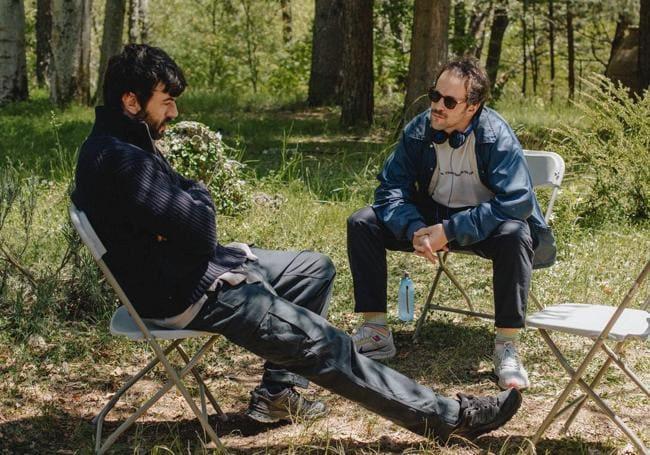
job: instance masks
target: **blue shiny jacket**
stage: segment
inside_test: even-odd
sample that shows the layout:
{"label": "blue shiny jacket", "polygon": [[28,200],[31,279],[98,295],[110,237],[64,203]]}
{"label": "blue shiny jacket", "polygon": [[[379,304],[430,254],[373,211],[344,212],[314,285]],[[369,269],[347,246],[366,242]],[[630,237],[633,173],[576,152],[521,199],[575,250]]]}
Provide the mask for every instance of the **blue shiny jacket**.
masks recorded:
{"label": "blue shiny jacket", "polygon": [[[485,107],[473,120],[473,129],[476,139],[476,155],[480,181],[496,195],[491,200],[455,213],[444,225],[448,239],[463,246],[478,242],[488,237],[498,225],[507,220],[526,220],[530,227],[535,251],[534,268],[546,267],[554,264],[556,253],[555,240],[551,230],[546,223],[534,193],[529,172],[521,145],[507,122],[495,111]],[[398,239],[410,241],[415,231],[427,225],[418,209],[421,204],[431,203],[428,187],[436,166],[436,155],[432,143],[433,129],[430,125],[430,109],[416,116],[404,129],[397,147],[388,158],[378,178],[380,185],[376,190],[373,208],[379,218]]]}

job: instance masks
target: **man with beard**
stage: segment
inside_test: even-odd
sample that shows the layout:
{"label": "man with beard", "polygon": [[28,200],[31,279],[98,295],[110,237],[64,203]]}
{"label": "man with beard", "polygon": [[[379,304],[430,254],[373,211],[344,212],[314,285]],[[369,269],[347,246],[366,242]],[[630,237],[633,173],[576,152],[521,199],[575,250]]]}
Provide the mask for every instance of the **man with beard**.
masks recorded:
{"label": "man with beard", "polygon": [[104,84],[104,106],[97,107],[95,126],[80,151],[72,200],[88,217],[108,251],[103,258],[141,316],[163,326],[218,333],[267,360],[261,384],[252,392],[247,415],[263,423],[296,417],[312,419],[327,413],[325,403],[304,398],[295,389],[311,380],[415,432],[445,441],[452,434],[471,438],[500,427],[516,413],[522,397],[514,388],[489,398],[460,394],[455,398],[444,397],[389,368],[356,353],[349,336],[329,324],[325,318],[335,272],[328,257],[310,251],[292,252],[264,250],[240,243],[225,245],[218,242],[212,196],[204,185],[177,174],[157,149],[154,140],[164,134],[167,123],[177,117],[176,99],[187,86],[182,71],[163,50],[145,45],[127,45],[121,54],[110,58]]}
{"label": "man with beard", "polygon": [[492,260],[496,334],[494,353],[494,366],[500,388],[529,388],[528,375],[520,360],[516,343],[519,330],[524,327],[527,299],[533,266],[549,266],[555,259],[555,243],[533,192],[531,180],[521,145],[507,122],[496,112],[484,106],[488,97],[489,83],[485,72],[476,59],[464,58],[444,65],[429,92],[431,107],[417,116],[405,127],[397,147],[387,160],[378,178],[380,183],[373,204],[354,213],[348,218],[348,255],[354,283],[355,312],[363,313],[364,321],[352,336],[358,352],[376,360],[395,356],[396,349],[386,321],[386,283],[387,277],[386,250],[414,252],[435,264],[437,251],[468,250]]}

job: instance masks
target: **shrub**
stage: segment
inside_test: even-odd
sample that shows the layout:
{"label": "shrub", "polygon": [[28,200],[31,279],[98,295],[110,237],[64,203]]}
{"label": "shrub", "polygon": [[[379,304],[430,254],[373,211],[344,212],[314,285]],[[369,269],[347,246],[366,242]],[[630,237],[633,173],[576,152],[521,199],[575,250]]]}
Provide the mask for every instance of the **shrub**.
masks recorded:
{"label": "shrub", "polygon": [[554,137],[555,147],[566,159],[572,174],[581,176],[581,180],[585,183],[583,196],[578,202],[576,208],[583,224],[596,225],[606,222],[646,222],[650,215],[650,121],[650,98],[647,91],[640,97],[630,97],[626,89],[613,83],[602,76],[596,75],[585,81],[589,89],[575,106],[583,117],[580,126],[564,125]]}
{"label": "shrub", "polygon": [[184,121],[173,126],[166,134],[162,142],[161,147],[172,165],[178,172],[187,177],[205,183],[212,193],[217,211],[222,214],[229,215],[234,215],[249,207],[250,203],[250,190],[244,178],[244,165],[235,159],[231,159],[226,156],[226,151],[231,149],[224,145],[220,134],[212,131],[205,125],[198,122]]}

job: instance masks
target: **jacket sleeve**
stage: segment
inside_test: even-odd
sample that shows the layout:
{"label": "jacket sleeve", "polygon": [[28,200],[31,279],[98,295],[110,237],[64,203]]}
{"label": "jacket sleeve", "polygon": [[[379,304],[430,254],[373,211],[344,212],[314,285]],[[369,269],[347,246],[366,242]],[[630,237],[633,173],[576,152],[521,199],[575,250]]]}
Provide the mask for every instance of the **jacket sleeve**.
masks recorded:
{"label": "jacket sleeve", "polygon": [[426,225],[423,217],[417,209],[414,200],[416,189],[415,185],[418,172],[419,159],[416,141],[402,134],[396,148],[386,161],[381,172],[377,177],[380,183],[375,192],[375,201],[372,207],[381,221],[393,234],[397,239],[411,241],[415,231]]}
{"label": "jacket sleeve", "polygon": [[193,196],[190,191],[184,190],[179,182],[166,172],[153,160],[138,159],[120,163],[117,174],[118,184],[122,191],[123,202],[136,223],[146,229],[151,231],[152,235],[160,235],[169,241],[181,244],[188,253],[209,254],[213,252],[217,241],[215,214],[213,206],[205,201],[205,195],[198,197]]}
{"label": "jacket sleeve", "polygon": [[213,203],[212,197],[209,190],[206,185],[201,182],[192,180],[185,177],[180,174],[176,173],[179,180],[181,189],[185,191],[192,197],[203,202],[211,207],[215,211],[214,201]]}
{"label": "jacket sleeve", "polygon": [[509,220],[525,220],[532,214],[534,197],[530,176],[521,145],[512,131],[504,126],[495,143],[489,145],[487,161],[487,180],[489,187],[494,194],[493,198],[472,208],[452,215],[447,227],[447,235],[450,241],[455,239],[459,245],[469,245],[480,241],[486,238],[503,222]]}

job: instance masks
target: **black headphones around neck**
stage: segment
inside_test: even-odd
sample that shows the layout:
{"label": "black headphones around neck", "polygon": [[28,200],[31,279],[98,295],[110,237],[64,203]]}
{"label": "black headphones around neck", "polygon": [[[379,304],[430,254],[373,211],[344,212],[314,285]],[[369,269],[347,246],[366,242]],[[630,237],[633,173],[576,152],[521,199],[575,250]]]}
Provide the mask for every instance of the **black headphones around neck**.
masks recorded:
{"label": "black headphones around neck", "polygon": [[448,140],[451,148],[456,149],[462,146],[465,142],[467,138],[473,130],[473,122],[471,122],[467,129],[463,132],[455,130],[450,133],[448,133],[443,130],[433,130],[433,135],[432,139],[434,143],[441,144]]}

